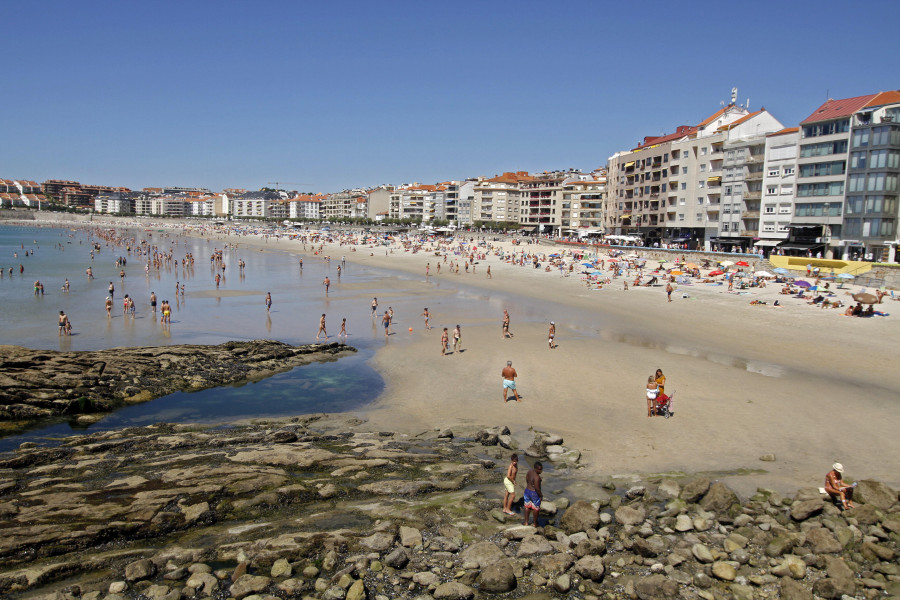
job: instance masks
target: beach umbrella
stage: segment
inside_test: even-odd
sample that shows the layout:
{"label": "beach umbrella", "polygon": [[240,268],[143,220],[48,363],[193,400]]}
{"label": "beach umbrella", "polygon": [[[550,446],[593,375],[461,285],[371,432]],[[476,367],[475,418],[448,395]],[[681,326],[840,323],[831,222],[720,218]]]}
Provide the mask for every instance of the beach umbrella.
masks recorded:
{"label": "beach umbrella", "polygon": [[773,277],[773,275],[767,271],[763,270],[755,272],[755,276],[760,277],[768,278],[769,277]]}
{"label": "beach umbrella", "polygon": [[724,273],[724,271],[720,270],[713,270],[715,271],[711,271],[708,275],[713,277],[716,276],[723,275]]}
{"label": "beach umbrella", "polygon": [[684,265],[685,268],[690,269],[696,269],[700,267],[697,264],[690,262]]}
{"label": "beach umbrella", "polygon": [[589,271],[589,274],[594,275],[602,275],[603,273],[603,271],[595,269]]}
{"label": "beach umbrella", "polygon": [[583,263],[582,262],[582,266],[588,267],[592,267],[593,265],[593,263],[587,262]]}
{"label": "beach umbrella", "polygon": [[874,304],[878,302],[878,298],[874,294],[866,293],[857,293],[852,295],[852,298],[856,301],[863,304]]}
{"label": "beach umbrella", "polygon": [[778,274],[786,275],[790,272],[786,269],[782,268],[775,268],[773,271]]}
{"label": "beach umbrella", "polygon": [[670,262],[666,259],[661,259],[657,262],[659,262],[659,264],[663,264],[667,262]]}
{"label": "beach umbrella", "polygon": [[737,266],[744,267],[748,267],[749,265],[750,264],[744,261],[739,261],[734,264]]}
{"label": "beach umbrella", "polygon": [[732,266],[735,264],[734,262],[730,261],[719,261],[719,264],[725,267]]}
{"label": "beach umbrella", "polygon": [[799,287],[805,288],[809,288],[813,285],[807,281],[803,280],[796,280],[794,284]]}
{"label": "beach umbrella", "polygon": [[842,279],[854,279],[855,277],[854,275],[847,273],[841,273],[836,276],[836,277]]}
{"label": "beach umbrella", "polygon": [[671,270],[670,273],[672,275],[681,275],[684,273],[680,270]]}

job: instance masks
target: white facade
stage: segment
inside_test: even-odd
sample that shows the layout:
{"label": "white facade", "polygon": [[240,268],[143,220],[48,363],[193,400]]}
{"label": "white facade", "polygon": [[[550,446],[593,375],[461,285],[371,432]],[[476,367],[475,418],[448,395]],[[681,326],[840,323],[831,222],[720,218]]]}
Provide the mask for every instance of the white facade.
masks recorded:
{"label": "white facade", "polygon": [[296,219],[301,218],[305,219],[318,220],[320,217],[321,200],[307,197],[288,201],[289,213],[289,218]]}
{"label": "white facade", "polygon": [[796,169],[798,154],[799,128],[790,128],[768,135],[766,139],[760,218],[758,233],[759,240],[758,247],[765,249],[771,248],[774,243],[788,239],[788,226],[791,221],[796,191]]}
{"label": "white facade", "polygon": [[252,217],[264,217],[268,216],[268,210],[269,200],[262,198],[251,198],[239,197],[232,200],[232,214],[235,218]]}

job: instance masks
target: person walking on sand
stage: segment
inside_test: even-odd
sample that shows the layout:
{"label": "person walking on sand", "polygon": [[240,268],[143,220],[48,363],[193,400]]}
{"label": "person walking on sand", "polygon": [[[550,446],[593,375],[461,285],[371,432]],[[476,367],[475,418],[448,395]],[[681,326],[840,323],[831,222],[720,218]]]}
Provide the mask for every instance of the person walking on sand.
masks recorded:
{"label": "person walking on sand", "polygon": [[107,295],[105,302],[105,306],[108,318],[109,317],[111,317],[111,312],[113,305],[113,301],[111,297]]}
{"label": "person walking on sand", "polygon": [[512,515],[516,514],[511,509],[513,501],[515,500],[515,485],[518,468],[518,455],[513,452],[503,481],[505,490],[503,505],[503,512],[508,515]]}
{"label": "person walking on sand", "polygon": [[667,295],[668,301],[668,302],[672,303],[672,293],[674,289],[670,281],[666,285],[665,290]]}
{"label": "person walking on sand", "polygon": [[326,296],[328,296],[330,285],[330,281],[329,277],[326,276],[324,280],[323,279],[323,284],[325,287],[326,292]]}
{"label": "person walking on sand", "polygon": [[328,339],[326,328],[326,315],[327,314],[323,313],[320,319],[318,331],[316,336],[316,340],[319,341],[321,334],[325,333],[325,339]]}
{"label": "person walking on sand", "polygon": [[517,392],[515,379],[517,376],[517,372],[512,366],[512,361],[507,361],[507,365],[503,369],[501,373],[503,382],[503,388],[502,393],[504,402],[508,402],[508,394],[507,390],[512,390],[512,391],[517,402],[521,402],[521,401]]}
{"label": "person walking on sand", "polygon": [[541,486],[542,482],[541,476],[542,470],[542,462],[536,461],[533,468],[528,471],[526,475],[526,487],[524,491],[524,526],[529,525],[529,513],[533,513],[533,526],[537,527],[540,508],[543,497]]}
{"label": "person walking on sand", "polygon": [[461,328],[459,324],[457,324],[453,332],[453,348],[454,354],[461,352]]}
{"label": "person walking on sand", "polygon": [[492,277],[490,265],[488,265],[487,268],[486,273],[487,279],[492,279]]}
{"label": "person walking on sand", "polygon": [[348,335],[348,334],[346,330],[346,317],[342,318],[341,328],[339,334],[339,339],[344,339],[345,341]]}
{"label": "person walking on sand", "polygon": [[449,341],[448,328],[444,327],[442,332],[441,339],[441,356],[445,355],[447,350],[449,347]]}
{"label": "person walking on sand", "polygon": [[430,330],[431,328],[430,323],[429,325],[430,315],[428,308],[426,306],[422,315],[424,318],[424,326],[426,330]]}
{"label": "person walking on sand", "polygon": [[389,306],[388,312],[389,318],[389,326],[393,326],[393,319],[394,313],[393,308]]}
{"label": "person walking on sand", "polygon": [[272,304],[272,300],[271,293],[267,292],[265,299],[265,303],[267,312],[271,312],[270,311]]}
{"label": "person walking on sand", "polygon": [[503,313],[502,328],[502,334],[504,339],[513,337],[513,334],[509,331],[510,321],[510,317],[507,309],[504,309]]}
{"label": "person walking on sand", "polygon": [[856,484],[849,485],[844,482],[843,477],[844,468],[841,463],[834,463],[831,470],[826,474],[825,483],[825,490],[834,502],[839,502],[842,509],[854,508],[854,505],[852,501],[854,489]]}
{"label": "person walking on sand", "polygon": [[152,291],[150,296],[150,300],[151,310],[154,315],[154,319],[157,311],[157,297],[153,291]]}
{"label": "person walking on sand", "polygon": [[556,347],[555,342],[555,335],[556,331],[555,322],[551,321],[550,323],[548,335],[549,339],[549,349],[553,349]]}
{"label": "person walking on sand", "polygon": [[108,291],[110,297],[114,299],[114,293],[115,289],[113,284],[110,280],[109,284]]}
{"label": "person walking on sand", "polygon": [[387,339],[389,335],[390,321],[390,316],[388,312],[389,311],[385,311],[382,320],[382,324],[383,326],[385,339]]}
{"label": "person walking on sand", "polygon": [[378,305],[377,298],[378,297],[373,297],[373,299],[371,305],[371,316],[374,318],[376,315]]}

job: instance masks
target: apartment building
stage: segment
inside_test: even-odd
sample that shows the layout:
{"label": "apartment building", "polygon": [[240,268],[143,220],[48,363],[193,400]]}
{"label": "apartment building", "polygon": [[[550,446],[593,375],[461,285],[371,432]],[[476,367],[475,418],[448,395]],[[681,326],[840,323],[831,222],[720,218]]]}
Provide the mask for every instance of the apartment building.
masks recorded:
{"label": "apartment building", "polygon": [[366,203],[367,213],[366,217],[371,220],[380,220],[384,218],[378,219],[378,215],[387,215],[389,211],[391,199],[391,193],[394,188],[389,185],[383,185],[376,188],[369,190],[367,194],[368,198]]}
{"label": "apartment building", "polygon": [[390,192],[389,217],[397,219],[410,219],[424,223],[428,223],[444,214],[443,204],[445,187],[437,185],[424,185],[416,183],[399,186]]}
{"label": "apartment building", "polygon": [[759,239],[754,242],[754,249],[769,252],[788,238],[788,227],[791,221],[796,191],[796,168],[798,155],[799,127],[792,127],[768,134],[765,141],[762,189],[759,224],[757,235]]}
{"label": "apartment building", "polygon": [[577,179],[581,172],[573,171],[558,171],[535,174],[529,178],[521,181],[519,185],[519,220],[522,230],[548,234],[553,233],[562,235],[562,229],[563,183],[568,179]]}
{"label": "apartment building", "polygon": [[710,160],[707,181],[709,203],[707,211],[711,218],[718,211],[718,234],[711,239],[713,246],[726,250],[750,251],[758,239],[761,204],[763,189],[766,135],[783,129],[783,125],[763,108],[718,128],[726,134],[723,146],[724,158],[720,164],[718,160]]}
{"label": "apartment building", "polygon": [[600,234],[604,229],[603,213],[607,179],[605,169],[590,175],[582,175],[571,177],[563,181],[562,188],[562,200],[560,216],[560,225],[564,234],[583,233],[589,230]]}
{"label": "apartment building", "polygon": [[321,217],[320,208],[325,196],[319,195],[304,195],[300,194],[288,201],[289,211],[289,218],[295,219],[300,218],[317,220]]}
{"label": "apartment building", "polygon": [[501,175],[490,178],[480,177],[472,184],[472,198],[470,208],[471,223],[482,222],[507,223],[518,223],[520,218],[520,184],[528,181],[532,178],[525,170],[516,172],[505,172]]}
{"label": "apartment building", "polygon": [[465,181],[447,181],[440,184],[444,189],[443,216],[439,217],[457,225],[466,225],[471,224],[471,203],[474,196],[474,192],[475,180],[467,180]]}
{"label": "apartment building", "polygon": [[94,200],[94,211],[98,213],[117,214],[134,214],[135,210],[135,199],[141,194],[134,192],[116,192],[98,195]]}
{"label": "apartment building", "polygon": [[900,217],[898,198],[900,171],[900,90],[878,93],[851,117],[850,151],[842,229],[844,258],[859,256],[895,263],[898,243],[898,224]]}
{"label": "apartment building", "polygon": [[40,203],[45,200],[42,190],[40,185],[33,181],[27,180],[10,180],[0,179],[0,198],[5,206],[18,206],[39,207]]}
{"label": "apartment building", "polygon": [[358,216],[358,206],[360,198],[368,202],[368,191],[361,189],[352,189],[326,195],[321,205],[322,217],[328,220],[337,221],[350,218],[354,216]]}
{"label": "apartment building", "polygon": [[646,136],[638,146],[630,151],[617,153],[608,160],[608,192],[606,204],[607,233],[640,237],[647,245],[677,243],[686,243],[692,248],[711,248],[713,238],[718,238],[722,199],[722,173],[727,126],[750,114],[745,107],[734,104],[736,91],[732,91],[732,103],[715,112],[695,126],[687,125],[677,126],[675,133],[658,136]]}
{"label": "apartment building", "polygon": [[43,194],[66,206],[89,208],[94,207],[94,198],[103,193],[129,192],[129,188],[82,184],[76,181],[60,180],[47,180],[41,184]]}

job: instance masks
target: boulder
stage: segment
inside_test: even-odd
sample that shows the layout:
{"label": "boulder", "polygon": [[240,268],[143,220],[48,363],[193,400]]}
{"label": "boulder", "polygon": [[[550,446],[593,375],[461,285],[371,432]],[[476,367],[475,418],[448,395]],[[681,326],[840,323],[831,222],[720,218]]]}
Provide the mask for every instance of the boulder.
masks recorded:
{"label": "boulder", "polygon": [[765,552],[770,557],[777,557],[785,554],[791,550],[794,546],[795,542],[793,538],[786,534],[782,534],[777,536],[767,544]]}
{"label": "boulder", "polygon": [[125,569],[125,580],[129,582],[146,579],[152,576],[156,573],[156,566],[148,559],[141,559],[127,565]]}
{"label": "boulder", "polygon": [[698,562],[705,563],[711,563],[715,560],[710,550],[704,545],[699,543],[695,543],[691,548],[691,552]]}
{"label": "boulder", "polygon": [[710,486],[709,490],[700,502],[700,504],[705,510],[715,512],[724,512],[731,508],[732,505],[739,503],[739,499],[735,493],[723,483],[717,482]]}
{"label": "boulder", "polygon": [[771,573],[779,577],[790,577],[798,580],[802,579],[806,576],[807,568],[806,563],[798,557],[793,555],[785,555],[781,563],[775,567],[771,569]]}
{"label": "boulder", "polygon": [[636,582],[634,588],[635,592],[640,600],[673,600],[678,598],[678,584],[674,581],[661,574],[654,574],[647,577],[643,577]]}
{"label": "boulder", "polygon": [[712,570],[713,575],[717,578],[724,581],[734,581],[737,575],[737,571],[734,566],[727,562],[719,561],[713,563]]}
{"label": "boulder", "polygon": [[547,555],[541,556],[532,560],[532,569],[542,576],[546,577],[550,577],[564,573],[574,564],[575,560],[569,553],[554,553]]}
{"label": "boulder", "polygon": [[286,577],[290,577],[292,574],[292,568],[288,560],[284,558],[282,558],[275,561],[271,568],[270,573],[271,577],[275,578]]}
{"label": "boulder", "polygon": [[565,530],[567,534],[571,534],[597,528],[600,522],[600,517],[596,508],[586,501],[579,500],[569,507],[564,514],[560,522],[561,527]]}
{"label": "boulder", "polygon": [[575,562],[574,569],[581,577],[596,582],[602,582],[605,570],[602,558],[598,556],[586,556]]}
{"label": "boulder", "polygon": [[684,532],[689,531],[693,529],[693,520],[686,514],[680,514],[676,517],[676,521],[674,527],[675,531]]}
{"label": "boulder", "polygon": [[405,547],[413,548],[422,544],[422,535],[420,530],[414,527],[402,526],[399,529],[400,543]]}
{"label": "boulder", "polygon": [[796,521],[803,521],[822,512],[825,505],[824,501],[820,498],[816,498],[817,499],[803,500],[792,503],[790,513],[792,519]]}
{"label": "boulder", "polygon": [[884,515],[874,504],[856,504],[855,507],[847,510],[843,513],[845,517],[856,519],[859,524],[864,525],[873,525],[878,523]]}
{"label": "boulder", "polygon": [[638,538],[634,540],[632,547],[632,551],[646,558],[650,558],[658,556],[664,553],[666,549],[666,544],[664,539],[658,535],[653,535],[648,538]]}
{"label": "boulder", "polygon": [[820,527],[809,530],[806,534],[806,543],[814,554],[819,554],[836,553],[842,551],[842,546],[831,532],[825,528]]}
{"label": "boulder", "polygon": [[678,498],[681,492],[681,487],[675,480],[663,480],[659,485],[657,489],[657,494],[660,498],[667,499],[673,499]]}
{"label": "boulder", "polygon": [[229,592],[236,600],[240,600],[245,597],[263,590],[270,584],[271,580],[267,577],[244,574],[237,579],[230,587]]}
{"label": "boulder", "polygon": [[382,552],[386,551],[392,547],[396,536],[392,533],[382,532],[377,532],[360,540],[360,544],[364,547],[377,552]]}
{"label": "boulder", "polygon": [[409,561],[409,556],[405,548],[401,547],[398,547],[384,557],[384,563],[393,568],[400,569],[406,566]]}
{"label": "boulder", "polygon": [[481,591],[491,593],[506,593],[516,588],[517,582],[514,570],[509,561],[502,561],[490,565],[480,571],[477,581]]}
{"label": "boulder", "polygon": [[897,492],[881,482],[870,480],[862,480],[857,482],[857,487],[854,491],[853,497],[854,503],[859,502],[865,504],[870,504],[883,511],[890,509],[893,505],[897,503]]}
{"label": "boulder", "polygon": [[642,523],[646,517],[646,513],[642,507],[635,508],[628,505],[619,506],[615,511],[615,518],[618,523],[625,526],[632,525],[636,525]]}
{"label": "boulder", "polygon": [[356,580],[351,585],[347,591],[345,598],[345,600],[366,600],[367,594],[364,582],[361,580]]}
{"label": "boulder", "polygon": [[503,552],[495,543],[488,541],[482,541],[474,544],[468,547],[460,553],[460,559],[462,563],[473,563],[478,565],[478,568],[483,569],[507,557]]}
{"label": "boulder", "polygon": [[780,583],[781,599],[784,600],[814,600],[811,591],[807,589],[800,583],[791,579],[782,579]]}
{"label": "boulder", "polygon": [[532,535],[522,541],[516,554],[516,558],[522,558],[549,554],[555,551],[553,547],[547,539],[539,535]]}
{"label": "boulder", "polygon": [[710,480],[703,477],[698,477],[692,479],[685,483],[681,490],[680,497],[688,503],[695,503],[701,499],[706,494],[710,487]]}
{"label": "boulder", "polygon": [[434,600],[468,600],[474,597],[474,590],[468,586],[458,582],[449,582],[438,585],[433,594]]}

